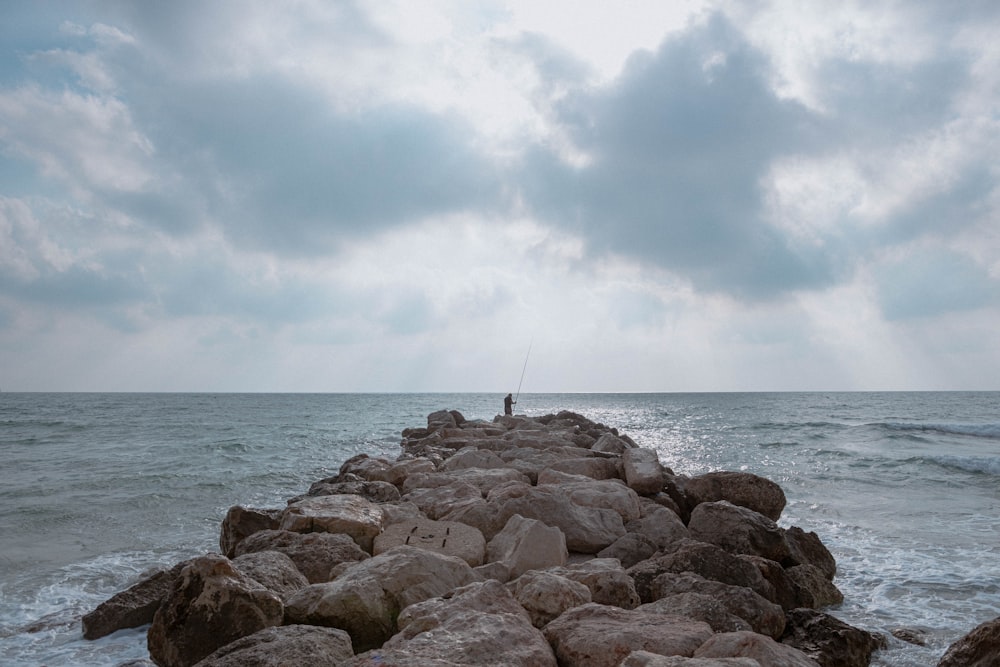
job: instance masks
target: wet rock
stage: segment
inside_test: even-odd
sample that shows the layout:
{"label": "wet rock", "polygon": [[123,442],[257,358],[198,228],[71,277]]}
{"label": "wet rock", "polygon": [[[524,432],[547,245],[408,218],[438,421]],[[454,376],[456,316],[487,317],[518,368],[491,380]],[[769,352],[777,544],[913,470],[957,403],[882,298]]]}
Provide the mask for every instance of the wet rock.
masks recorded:
{"label": "wet rock", "polygon": [[663,655],[691,656],[713,633],[706,623],[674,616],[649,613],[590,603],[569,610],[547,625],[542,631],[554,650],[561,667],[617,667],[631,652],[642,650]]}
{"label": "wet rock", "polygon": [[733,554],[746,554],[760,556],[781,563],[790,557],[789,547],[785,540],[785,533],[772,520],[753,510],[735,505],[727,501],[702,502],[693,509],[688,525],[688,529],[692,539],[716,545]]}
{"label": "wet rock", "polygon": [[996,667],[1000,662],[1000,617],[983,623],[966,635],[952,644],[938,663],[937,667]]}
{"label": "wet rock", "polygon": [[780,486],[768,479],[747,472],[718,471],[690,478],[683,483],[683,492],[693,506],[700,503],[726,500],[733,504],[751,509],[774,521],[778,520],[786,503],[786,497]]}
{"label": "wet rock", "polygon": [[813,659],[822,667],[869,667],[873,652],[887,645],[882,637],[849,625],[829,615],[810,609],[796,609],[787,613],[787,623],[784,633],[780,639],[782,643],[795,647]]}
{"label": "wet rock", "polygon": [[142,579],[127,589],[116,594],[82,617],[83,638],[91,640],[100,638],[121,629],[137,627],[151,623],[155,613],[164,599],[166,599],[173,587],[174,582],[189,561],[184,561],[167,570],[160,570]]}
{"label": "wet rock", "polygon": [[283,603],[277,595],[234,568],[231,561],[222,555],[210,554],[192,560],[181,571],[169,595],[157,611],[148,632],[147,641],[150,656],[160,667],[185,667],[192,665],[226,644],[270,626],[281,625],[283,618]]}

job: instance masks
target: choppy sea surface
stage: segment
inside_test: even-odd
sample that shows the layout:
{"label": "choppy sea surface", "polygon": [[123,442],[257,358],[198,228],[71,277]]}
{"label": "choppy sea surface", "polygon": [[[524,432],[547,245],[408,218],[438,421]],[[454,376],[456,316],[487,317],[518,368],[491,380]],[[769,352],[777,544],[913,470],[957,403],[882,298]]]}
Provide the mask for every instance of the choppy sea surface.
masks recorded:
{"label": "choppy sea surface", "polygon": [[[80,616],[149,570],[218,548],[219,523],[230,505],[280,507],[316,480],[335,473],[344,460],[358,453],[396,457],[402,428],[425,425],[427,414],[440,408],[459,409],[467,418],[491,420],[502,408],[502,394],[86,394],[0,393],[0,664],[7,666],[115,665],[146,656],[145,628],[121,631],[97,641],[82,640]],[[675,473],[693,475],[715,470],[747,470],[781,484],[789,500],[780,524],[817,532],[839,562],[836,583],[846,596],[844,604],[826,611],[853,625],[887,634],[897,627],[924,633],[923,648],[889,637],[889,648],[877,654],[872,664],[890,667],[932,667],[951,643],[982,622],[1000,615],[1000,392],[915,393],[552,394],[521,394],[517,412],[535,416],[566,409],[618,428],[644,446],[655,448]]]}

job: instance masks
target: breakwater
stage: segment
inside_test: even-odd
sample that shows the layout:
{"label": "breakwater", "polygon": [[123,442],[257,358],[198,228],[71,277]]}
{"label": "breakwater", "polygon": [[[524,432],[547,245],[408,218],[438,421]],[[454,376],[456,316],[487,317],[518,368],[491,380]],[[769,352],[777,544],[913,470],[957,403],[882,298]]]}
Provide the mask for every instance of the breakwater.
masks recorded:
{"label": "breakwater", "polygon": [[406,430],[398,460],[359,456],[345,462],[339,475],[322,480],[283,508],[232,508],[223,524],[219,554],[196,558],[139,585],[85,618],[85,630],[93,636],[116,607],[153,609],[148,642],[156,664],[239,664],[241,651],[316,649],[339,664],[529,664],[657,664],[655,656],[697,656],[703,660],[754,659],[760,664],[859,664],[878,644],[878,638],[840,623],[818,610],[839,601],[833,559],[818,536],[799,528],[777,528],[785,497],[777,485],[749,473],[711,473],[688,478],[676,475],[650,450],[637,447],[626,435],[572,413],[468,423],[454,411],[432,413],[426,426]]}

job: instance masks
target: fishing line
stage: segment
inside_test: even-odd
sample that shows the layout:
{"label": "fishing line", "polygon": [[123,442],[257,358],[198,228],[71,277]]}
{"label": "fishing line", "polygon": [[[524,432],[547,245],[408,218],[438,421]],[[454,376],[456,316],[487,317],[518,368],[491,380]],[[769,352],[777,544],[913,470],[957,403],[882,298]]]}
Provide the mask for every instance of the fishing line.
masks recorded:
{"label": "fishing line", "polygon": [[523,383],[524,376],[530,353],[533,342],[533,337],[529,343],[528,353],[527,352],[521,376],[516,394],[514,399],[514,403],[516,403],[519,396],[520,390]]}

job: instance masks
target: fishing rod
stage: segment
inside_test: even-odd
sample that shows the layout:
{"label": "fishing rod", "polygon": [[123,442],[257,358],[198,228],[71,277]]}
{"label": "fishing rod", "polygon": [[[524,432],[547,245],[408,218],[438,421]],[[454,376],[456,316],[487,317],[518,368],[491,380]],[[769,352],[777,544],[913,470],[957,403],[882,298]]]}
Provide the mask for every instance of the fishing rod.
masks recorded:
{"label": "fishing rod", "polygon": [[523,383],[524,376],[526,369],[527,364],[533,342],[533,337],[529,343],[528,353],[527,352],[521,376],[516,394],[514,399],[514,403],[516,403],[519,396],[520,390]]}

